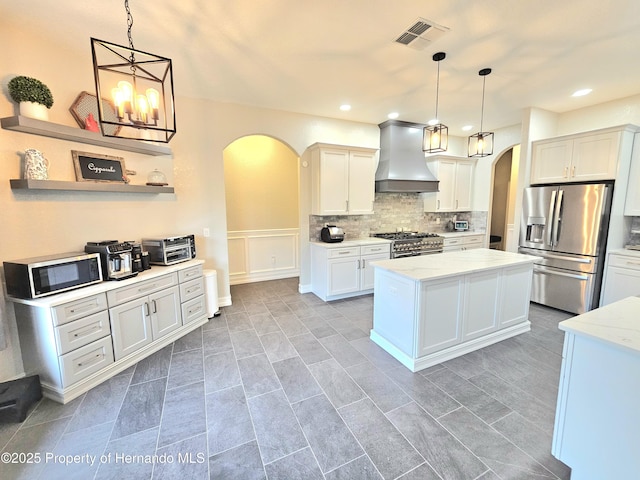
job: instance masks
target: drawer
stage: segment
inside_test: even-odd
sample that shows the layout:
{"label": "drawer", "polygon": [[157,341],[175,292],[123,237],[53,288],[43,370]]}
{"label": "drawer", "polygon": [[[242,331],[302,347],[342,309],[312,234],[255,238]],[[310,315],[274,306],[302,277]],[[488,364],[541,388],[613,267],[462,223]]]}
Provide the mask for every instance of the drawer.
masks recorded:
{"label": "drawer", "polygon": [[205,301],[204,295],[200,296],[182,304],[181,308],[182,312],[182,324],[185,325],[202,317],[206,316]]}
{"label": "drawer", "polygon": [[55,328],[55,337],[58,354],[62,355],[111,334],[108,312],[106,310],[66,324]]}
{"label": "drawer", "polygon": [[60,357],[60,362],[62,378],[62,383],[65,388],[87,377],[114,362],[113,350],[110,335],[64,355]]}
{"label": "drawer", "polygon": [[335,248],[328,249],[328,258],[335,258],[355,256],[360,256],[360,247],[359,246],[355,247]]}
{"label": "drawer", "polygon": [[609,266],[612,266],[637,270],[640,270],[640,256],[636,257],[623,255],[609,255]]}
{"label": "drawer", "polygon": [[480,245],[484,242],[484,237],[482,236],[470,236],[462,239],[464,245]]}
{"label": "drawer", "polygon": [[196,266],[190,267],[183,270],[178,271],[179,278],[179,282],[182,283],[193,279],[199,277],[203,277],[203,265],[201,264]]}
{"label": "drawer", "polygon": [[374,254],[385,253],[390,254],[390,244],[386,244],[382,245],[370,245],[360,246],[362,255],[370,254]]}
{"label": "drawer", "polygon": [[180,301],[185,302],[194,298],[200,295],[204,294],[204,277],[200,277],[193,280],[189,281],[185,283],[181,283],[179,287],[180,291]]}
{"label": "drawer", "polygon": [[463,243],[463,239],[461,238],[445,238],[444,241],[444,247],[451,246],[461,245]]}
{"label": "drawer", "polygon": [[178,277],[177,273],[171,273],[173,274],[164,275],[151,279],[135,283],[135,284],[109,291],[107,295],[109,307],[111,307],[133,300],[140,297],[178,284]]}
{"label": "drawer", "polygon": [[98,294],[75,301],[63,304],[52,308],[52,313],[54,326],[61,325],[106,309],[107,307],[107,296],[103,293]]}

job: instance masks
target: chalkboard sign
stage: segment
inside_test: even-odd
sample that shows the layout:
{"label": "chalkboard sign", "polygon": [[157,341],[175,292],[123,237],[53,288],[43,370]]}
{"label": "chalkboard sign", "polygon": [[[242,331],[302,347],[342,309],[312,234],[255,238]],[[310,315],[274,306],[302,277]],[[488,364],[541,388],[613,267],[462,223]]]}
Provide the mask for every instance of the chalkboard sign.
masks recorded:
{"label": "chalkboard sign", "polygon": [[123,158],[119,157],[76,151],[72,151],[72,153],[77,181],[109,182],[124,183],[128,183],[128,179],[126,176],[126,170]]}

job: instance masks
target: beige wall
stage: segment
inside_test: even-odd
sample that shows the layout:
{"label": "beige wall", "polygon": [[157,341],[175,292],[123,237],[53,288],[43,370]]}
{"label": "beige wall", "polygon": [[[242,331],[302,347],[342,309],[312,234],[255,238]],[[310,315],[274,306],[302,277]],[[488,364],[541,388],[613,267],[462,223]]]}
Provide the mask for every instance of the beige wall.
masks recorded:
{"label": "beige wall", "polygon": [[298,155],[283,143],[263,135],[254,135],[237,139],[224,150],[224,173],[227,220],[228,231],[236,231],[297,228],[299,223],[298,174]]}

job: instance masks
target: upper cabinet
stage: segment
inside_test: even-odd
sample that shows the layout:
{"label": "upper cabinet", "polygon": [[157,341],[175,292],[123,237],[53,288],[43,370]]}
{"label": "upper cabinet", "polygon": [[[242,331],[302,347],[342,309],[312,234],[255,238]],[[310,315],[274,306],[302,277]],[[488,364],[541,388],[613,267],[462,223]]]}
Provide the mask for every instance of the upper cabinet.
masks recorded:
{"label": "upper cabinet", "polygon": [[532,146],[531,184],[537,184],[610,180],[614,180],[616,175],[623,131],[619,129],[608,129],[608,130],[535,141]]}
{"label": "upper cabinet", "polygon": [[439,192],[424,194],[424,212],[449,212],[468,211],[472,210],[472,189],[475,160],[461,157],[442,156],[427,157],[427,164],[429,168],[439,181]]}
{"label": "upper cabinet", "polygon": [[316,143],[309,147],[305,153],[305,157],[310,157],[312,186],[311,187],[312,201],[311,214],[316,215],[347,215],[372,214],[375,192],[375,173],[377,165],[377,150],[368,148],[352,147]]}

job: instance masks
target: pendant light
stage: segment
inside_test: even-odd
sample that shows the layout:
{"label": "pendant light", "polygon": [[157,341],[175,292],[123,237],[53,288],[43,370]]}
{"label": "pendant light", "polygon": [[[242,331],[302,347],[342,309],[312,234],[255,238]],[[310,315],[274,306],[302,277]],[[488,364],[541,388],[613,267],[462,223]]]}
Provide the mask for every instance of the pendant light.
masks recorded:
{"label": "pendant light", "polygon": [[447,151],[448,141],[448,127],[440,122],[438,118],[439,83],[439,62],[446,58],[446,54],[443,52],[438,52],[432,56],[433,61],[437,62],[438,67],[437,72],[436,95],[436,104],[435,119],[430,122],[428,126],[424,127],[423,132],[423,146],[422,150],[426,153],[435,153]]}
{"label": "pendant light", "polygon": [[93,64],[97,98],[102,100],[98,102],[98,119],[103,136],[116,137],[168,143],[176,132],[175,123],[174,97],[172,63],[170,59],[135,49],[132,40],[133,19],[127,0],[123,2],[127,15],[127,31],[129,43],[128,47],[91,38]]}
{"label": "pendant light", "polygon": [[479,71],[479,75],[483,77],[482,103],[481,112],[480,132],[470,136],[468,140],[468,157],[482,157],[492,155],[493,151],[493,144],[494,136],[493,132],[484,132],[483,129],[484,102],[485,96],[485,87],[486,77],[493,71],[489,68],[485,68]]}

